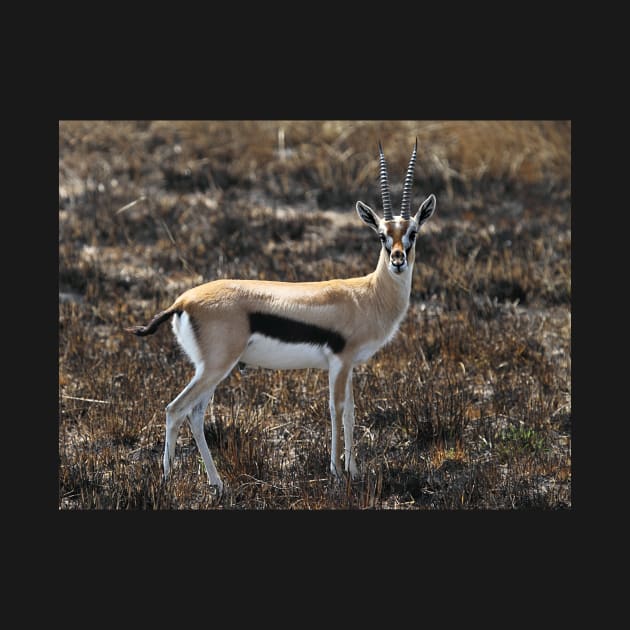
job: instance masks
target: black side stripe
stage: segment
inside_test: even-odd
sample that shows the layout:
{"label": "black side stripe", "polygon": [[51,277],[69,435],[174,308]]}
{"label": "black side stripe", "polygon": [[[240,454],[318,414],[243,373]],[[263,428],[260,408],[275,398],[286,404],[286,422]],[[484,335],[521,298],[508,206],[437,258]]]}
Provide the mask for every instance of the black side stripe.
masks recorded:
{"label": "black side stripe", "polygon": [[252,333],[257,333],[288,343],[305,343],[323,346],[327,344],[336,355],[342,352],[346,343],[344,337],[335,331],[288,318],[266,313],[255,312],[249,314],[250,329]]}

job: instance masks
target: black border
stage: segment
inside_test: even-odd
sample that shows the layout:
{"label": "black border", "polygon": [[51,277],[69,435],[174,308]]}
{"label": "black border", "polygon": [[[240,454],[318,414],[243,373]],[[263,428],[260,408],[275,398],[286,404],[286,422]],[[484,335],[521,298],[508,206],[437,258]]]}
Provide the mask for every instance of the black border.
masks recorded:
{"label": "black border", "polygon": [[[39,479],[52,526],[47,541],[56,549],[56,560],[81,575],[83,568],[102,569],[109,565],[118,573],[132,565],[150,569],[165,587],[172,576],[166,566],[188,581],[198,579],[186,574],[186,567],[198,567],[200,586],[211,590],[231,579],[257,584],[268,580],[271,567],[280,567],[280,575],[290,577],[297,566],[329,587],[349,576],[368,593],[385,586],[385,591],[417,587],[413,601],[424,601],[418,591],[431,582],[445,585],[452,580],[477,581],[484,565],[497,571],[488,583],[507,586],[499,576],[538,572],[534,598],[547,599],[539,587],[553,588],[553,578],[535,565],[540,560],[558,568],[557,580],[564,581],[572,567],[573,548],[568,533],[576,524],[576,515],[582,511],[583,494],[573,492],[573,508],[565,512],[453,512],[401,511],[295,513],[220,511],[198,512],[138,512],[62,511],[58,509],[58,453],[48,446],[58,443],[57,425],[50,422],[50,405],[58,406],[58,300],[51,295],[51,314],[41,318],[46,355],[51,358],[51,399],[37,416],[45,423],[45,433],[37,438],[51,464]],[[405,84],[374,67],[371,58],[344,64],[336,78],[330,75],[330,66],[301,68],[297,75],[286,67],[261,62],[250,67],[246,76],[217,71],[211,63],[204,74],[161,68],[142,68],[139,76],[115,83],[98,84],[98,69],[91,90],[75,89],[61,95],[56,121],[46,125],[45,137],[58,131],[58,120],[209,119],[326,119],[341,120],[458,119],[469,120],[516,119],[573,120],[576,86],[562,69],[568,57],[556,58],[545,73],[524,63],[505,72],[478,63],[462,54],[455,63],[438,66],[431,60],[421,61]],[[37,230],[36,239],[49,268],[58,270],[58,249],[50,236],[58,233],[58,221],[45,210],[44,227]],[[399,567],[413,575],[412,582],[397,581]],[[215,584],[206,583],[206,569],[217,578]],[[48,193],[43,191],[42,208],[48,208]],[[48,313],[48,296],[45,290],[44,309]],[[522,595],[521,604],[527,605],[530,596]],[[581,474],[572,480],[583,483]],[[487,591],[492,601],[497,594]]]}

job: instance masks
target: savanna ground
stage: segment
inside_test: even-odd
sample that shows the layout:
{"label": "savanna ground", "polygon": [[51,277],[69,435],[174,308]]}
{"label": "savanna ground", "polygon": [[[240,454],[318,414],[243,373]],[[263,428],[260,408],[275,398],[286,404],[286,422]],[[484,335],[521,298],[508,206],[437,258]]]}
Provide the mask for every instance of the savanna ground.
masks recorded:
{"label": "savanna ground", "polygon": [[[60,121],[59,130],[59,509],[356,509],[559,509],[571,507],[571,122],[463,121],[144,121],[138,122]],[[165,408],[194,373],[166,324],[144,340],[125,333],[124,327],[145,323],[183,290],[207,280],[228,277],[310,281],[367,274],[375,269],[379,240],[358,218],[353,207],[359,198],[381,212],[376,142],[382,141],[388,161],[394,208],[398,209],[405,170],[416,136],[419,144],[412,210],[432,191],[438,198],[437,212],[419,233],[410,308],[397,336],[365,365],[355,368],[356,450],[362,474],[357,481],[335,482],[329,472],[330,427],[326,371],[235,370],[216,390],[213,414],[206,413],[206,436],[226,488],[220,501],[212,496],[188,425],[180,432],[172,478],[162,480]]]}

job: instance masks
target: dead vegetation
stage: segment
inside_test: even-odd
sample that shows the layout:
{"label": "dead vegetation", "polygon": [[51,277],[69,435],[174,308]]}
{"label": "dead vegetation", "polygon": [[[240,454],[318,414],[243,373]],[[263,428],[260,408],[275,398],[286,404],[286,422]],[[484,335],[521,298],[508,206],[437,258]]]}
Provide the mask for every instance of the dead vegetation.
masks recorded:
{"label": "dead vegetation", "polygon": [[[332,509],[379,508],[478,509],[567,508],[571,506],[571,128],[568,122],[465,121],[415,122],[402,121],[82,122],[59,122],[59,509]],[[419,235],[410,309],[398,336],[355,374],[356,440],[362,475],[359,481],[335,484],[328,472],[330,437],[326,373],[315,370],[295,371],[235,370],[216,390],[213,418],[206,417],[206,436],[227,489],[220,503],[212,499],[190,430],[181,431],[172,478],[164,484],[161,469],[165,405],[186,385],[192,371],[166,326],[145,341],[127,336],[122,328],[147,321],[183,290],[203,281],[221,277],[314,280],[365,274],[375,267],[379,246],[353,213],[357,198],[380,209],[376,144],[381,139],[388,157],[393,201],[397,205],[410,148],[417,135],[419,146],[413,207],[432,191],[438,196],[438,212]]]}

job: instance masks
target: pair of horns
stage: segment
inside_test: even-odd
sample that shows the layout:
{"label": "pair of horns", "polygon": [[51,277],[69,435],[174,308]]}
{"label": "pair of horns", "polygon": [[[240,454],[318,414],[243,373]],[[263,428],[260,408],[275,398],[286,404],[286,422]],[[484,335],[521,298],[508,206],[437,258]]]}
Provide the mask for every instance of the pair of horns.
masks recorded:
{"label": "pair of horns", "polygon": [[[383,204],[384,220],[393,220],[387,170],[387,165],[380,140],[378,144],[379,149],[380,175],[380,185]],[[411,156],[403,188],[403,195],[401,205],[401,212],[400,216],[404,219],[410,219],[411,192],[413,183],[415,162],[417,154],[417,137],[416,139],[415,146]]]}

